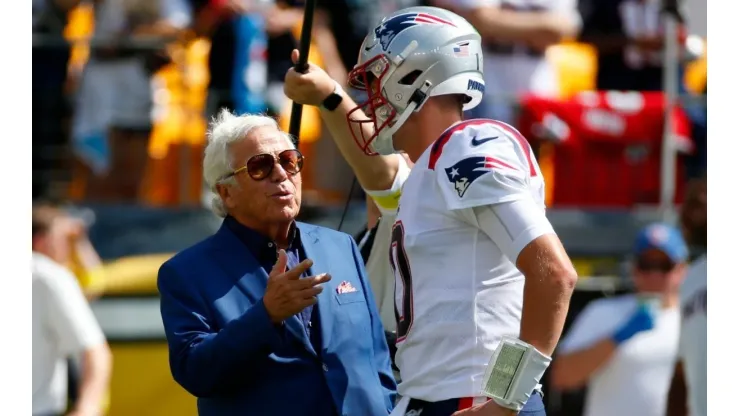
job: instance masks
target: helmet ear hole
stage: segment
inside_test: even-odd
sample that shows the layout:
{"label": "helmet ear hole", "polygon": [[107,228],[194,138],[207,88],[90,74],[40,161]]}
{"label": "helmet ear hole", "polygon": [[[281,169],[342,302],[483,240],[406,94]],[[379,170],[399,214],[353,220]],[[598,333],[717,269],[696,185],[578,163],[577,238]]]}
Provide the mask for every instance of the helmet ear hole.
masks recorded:
{"label": "helmet ear hole", "polygon": [[412,85],[422,73],[422,71],[420,70],[413,70],[404,76],[399,82],[400,85]]}

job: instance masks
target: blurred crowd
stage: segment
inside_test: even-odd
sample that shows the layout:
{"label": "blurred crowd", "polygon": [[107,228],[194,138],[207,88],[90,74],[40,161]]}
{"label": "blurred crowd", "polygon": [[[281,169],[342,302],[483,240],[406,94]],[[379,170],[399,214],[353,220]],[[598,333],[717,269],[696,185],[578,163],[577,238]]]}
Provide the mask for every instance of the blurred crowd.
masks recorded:
{"label": "blurred crowd", "polygon": [[[33,138],[34,196],[94,201],[172,205],[198,203],[201,195],[200,162],[207,121],[224,106],[240,112],[263,112],[276,116],[287,126],[290,104],[282,92],[283,77],[291,65],[290,50],[296,45],[303,14],[303,1],[267,0],[34,0],[33,5]],[[559,102],[607,110],[606,104],[569,100],[582,91],[663,91],[664,37],[660,1],[541,0],[537,1],[436,0],[318,1],[310,58],[341,83],[354,65],[362,39],[384,13],[418,4],[446,7],[466,17],[479,29],[487,48],[485,57],[486,91],[484,102],[470,117],[490,117],[509,122],[537,139],[521,116],[538,112],[535,122],[557,132],[558,119],[574,127],[568,117],[550,109]],[[705,50],[705,20],[687,18],[699,13],[692,7],[674,8],[683,21],[677,32],[679,76],[676,81],[680,93],[700,95],[706,93]],[[329,161],[323,170],[309,173],[307,187],[319,192],[323,200],[331,200],[348,188],[346,180],[335,179],[349,172],[324,136],[318,113],[306,109],[300,134],[304,153]],[[699,99],[683,107],[690,121],[679,133],[690,132],[695,145],[689,174],[700,175],[705,145],[705,107]],[[598,129],[612,131],[629,122],[604,112],[581,115]],[[515,10],[518,21],[513,30],[498,30],[496,9]],[[639,106],[632,97],[620,97],[621,106]],[[548,99],[542,111],[527,98]],[[639,137],[659,142],[661,137]],[[658,136],[663,130],[658,117]],[[682,113],[675,124],[682,126]]]}
{"label": "blurred crowd", "polygon": [[[34,231],[34,319],[37,305],[75,311],[70,315],[49,313],[55,320],[34,326],[34,346],[60,355],[76,381],[67,392],[67,374],[55,373],[57,362],[34,363],[34,408],[73,398],[77,414],[94,414],[106,405],[110,364],[109,349],[85,302],[99,296],[103,265],[87,235],[85,220],[58,208],[60,202],[179,207],[202,206],[205,193],[200,175],[207,122],[221,109],[273,115],[287,131],[291,102],[283,94],[283,77],[292,65],[290,54],[301,34],[303,0],[33,0],[33,161]],[[478,29],[486,45],[484,102],[468,116],[494,118],[516,126],[532,141],[548,184],[548,205],[558,208],[615,208],[627,210],[639,205],[658,205],[665,196],[662,181],[676,181],[672,202],[682,203],[686,194],[703,201],[706,228],[706,31],[706,2],[637,0],[318,0],[309,59],[345,85],[364,37],[386,13],[416,5],[445,7],[465,17]],[[640,233],[633,254],[635,292],[658,294],[657,313],[638,295],[588,306],[564,338],[562,356],[556,360],[552,382],[556,390],[591,387],[587,414],[605,415],[606,406],[619,414],[656,414],[653,410],[665,406],[678,349],[678,315],[681,284],[694,257],[689,249],[703,253],[707,238],[681,232],[661,223]],[[299,147],[308,160],[303,177],[305,203],[335,205],[344,201],[353,175],[327,136],[316,109],[304,108]],[[677,20],[674,57],[676,77],[665,78],[675,69],[666,67],[665,18]],[[630,346],[631,355],[610,350],[588,351],[606,337]],[[678,153],[674,170],[661,167],[666,142]],[[660,390],[626,410],[618,404]],[[516,22],[500,30],[498,10]],[[48,326],[61,328],[62,338],[42,335]],[[686,187],[692,179],[704,184],[703,193]],[[678,92],[676,103],[663,100],[668,89]],[[614,326],[604,325],[603,315],[614,318]],[[36,388],[55,393],[37,398]],[[37,300],[37,286],[45,301]]]}

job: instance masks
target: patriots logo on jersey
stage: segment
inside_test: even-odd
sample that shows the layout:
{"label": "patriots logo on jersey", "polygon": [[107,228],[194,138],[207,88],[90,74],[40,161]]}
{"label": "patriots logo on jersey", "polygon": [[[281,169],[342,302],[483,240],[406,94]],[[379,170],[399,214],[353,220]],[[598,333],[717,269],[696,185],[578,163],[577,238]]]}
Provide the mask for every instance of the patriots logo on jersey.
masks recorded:
{"label": "patriots logo on jersey", "polygon": [[459,197],[462,198],[472,183],[486,173],[491,172],[494,168],[503,167],[514,169],[514,167],[502,161],[492,157],[482,156],[469,157],[458,162],[451,167],[445,168],[445,172],[449,181],[453,183]]}
{"label": "patriots logo on jersey", "polygon": [[398,34],[407,29],[422,24],[446,24],[454,27],[455,25],[451,22],[428,13],[405,13],[391,18],[385,21],[374,30],[375,37],[381,44],[383,50],[386,51],[393,40]]}

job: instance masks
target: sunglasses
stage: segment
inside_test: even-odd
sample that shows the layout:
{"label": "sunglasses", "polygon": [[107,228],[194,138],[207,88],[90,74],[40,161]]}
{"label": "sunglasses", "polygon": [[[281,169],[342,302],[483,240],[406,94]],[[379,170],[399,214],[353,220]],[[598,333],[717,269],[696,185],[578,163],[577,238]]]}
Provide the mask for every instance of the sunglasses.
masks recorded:
{"label": "sunglasses", "polygon": [[660,261],[638,260],[636,266],[637,269],[644,272],[656,272],[667,273],[671,271],[675,267],[674,263],[667,261]]}
{"label": "sunglasses", "polygon": [[246,170],[248,174],[253,180],[258,181],[265,179],[270,176],[277,162],[288,174],[293,175],[299,173],[302,169],[304,160],[304,156],[296,149],[288,149],[278,154],[277,158],[271,154],[259,154],[251,157],[244,166],[235,170],[226,176],[224,179],[234,176]]}

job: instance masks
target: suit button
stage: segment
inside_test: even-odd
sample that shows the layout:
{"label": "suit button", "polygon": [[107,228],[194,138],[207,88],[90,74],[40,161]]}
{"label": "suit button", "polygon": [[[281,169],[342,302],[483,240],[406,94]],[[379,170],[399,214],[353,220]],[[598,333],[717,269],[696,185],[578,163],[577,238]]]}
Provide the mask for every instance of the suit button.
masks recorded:
{"label": "suit button", "polygon": [[323,364],[322,365],[322,369],[326,372],[328,371],[328,367],[325,363]]}

